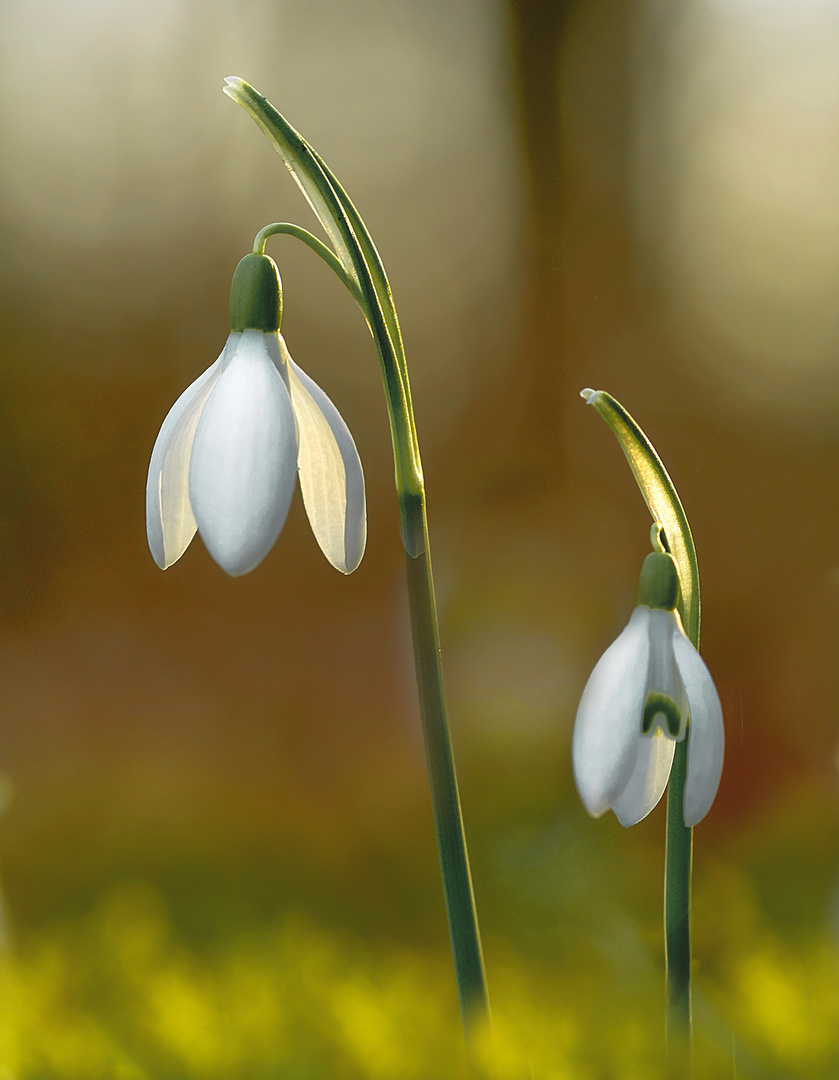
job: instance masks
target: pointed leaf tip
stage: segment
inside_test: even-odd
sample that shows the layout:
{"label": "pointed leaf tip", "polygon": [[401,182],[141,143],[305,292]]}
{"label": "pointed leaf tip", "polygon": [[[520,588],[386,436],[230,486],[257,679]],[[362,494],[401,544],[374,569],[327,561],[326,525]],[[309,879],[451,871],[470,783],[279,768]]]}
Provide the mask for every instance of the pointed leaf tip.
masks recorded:
{"label": "pointed leaf tip", "polygon": [[584,391],[582,395],[608,425],[619,443],[655,523],[664,532],[670,552],[677,564],[681,589],[679,610],[687,637],[698,648],[700,621],[699,574],[695,548],[684,509],[672,481],[652,444],[638,424],[617,400],[604,391]]}

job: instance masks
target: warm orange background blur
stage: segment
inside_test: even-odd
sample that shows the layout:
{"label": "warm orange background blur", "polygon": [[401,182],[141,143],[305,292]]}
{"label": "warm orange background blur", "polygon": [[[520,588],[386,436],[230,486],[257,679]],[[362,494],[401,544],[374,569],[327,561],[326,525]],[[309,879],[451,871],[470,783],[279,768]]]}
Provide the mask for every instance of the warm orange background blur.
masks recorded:
{"label": "warm orange background blur", "polygon": [[[114,891],[140,881],[161,897],[189,948],[302,912],[314,925],[382,949],[412,948],[445,958],[447,941],[416,704],[388,429],[373,344],[349,297],[311,253],[284,237],[269,243],[285,284],[284,333],[292,354],[336,402],[355,436],[368,477],[369,547],[359,571],[345,580],[320,557],[297,496],[277,547],[248,578],[227,579],[196,540],[176,567],[161,574],[147,551],[143,513],[147,462],[161,421],[181,390],[217,356],[225,339],[229,278],[260,226],[278,219],[318,228],[292,181],[250,119],[220,92],[224,76],[238,74],[264,92],[330,163],[363,215],[388,268],[405,337],[424,461],[450,711],[490,982],[503,1017],[507,980],[599,979],[598,1000],[630,1002],[638,970],[659,994],[663,807],[631,831],[584,816],[571,781],[569,747],[575,706],[592,665],[629,617],[650,524],[614,438],[577,394],[585,386],[609,390],[635,415],[662,455],[692,522],[702,575],[703,652],[720,688],[727,724],[726,764],[717,804],[695,835],[697,990],[707,1037],[738,1076],[835,1076],[836,1036],[782,1034],[796,1010],[828,1017],[838,1006],[785,964],[817,952],[832,973],[837,896],[837,678],[839,574],[839,6],[826,0],[723,0],[592,2],[341,0],[5,0],[0,8],[0,350],[0,612],[0,766],[13,796],[0,824],[0,863],[13,944],[22,954],[67,921],[91,919]],[[456,1033],[454,979],[441,966],[440,991]],[[639,1022],[654,1046],[662,1023],[656,1011]],[[752,1005],[744,987],[778,985]],[[579,1045],[575,1075],[585,1076],[589,1050]]]}

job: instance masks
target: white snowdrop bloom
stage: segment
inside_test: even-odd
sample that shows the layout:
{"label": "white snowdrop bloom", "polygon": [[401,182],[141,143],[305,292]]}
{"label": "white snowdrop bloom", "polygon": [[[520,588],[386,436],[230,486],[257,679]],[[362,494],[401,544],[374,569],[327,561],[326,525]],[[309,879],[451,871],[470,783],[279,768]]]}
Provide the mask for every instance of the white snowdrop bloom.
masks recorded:
{"label": "white snowdrop bloom", "polygon": [[362,465],[350,432],[331,400],[293,361],[279,332],[282,309],[280,280],[274,262],[265,255],[249,254],[238,264],[231,290],[231,331],[221,355],[176,401],[163,423],[152,453],[147,482],[147,532],[151,554],[163,570],[179,559],[198,530],[213,559],[231,575],[241,575],[255,568],[270,550],[285,523],[298,475],[309,521],[321,550],[332,565],[347,575],[359,566],[366,543],[366,504]]}
{"label": "white snowdrop bloom", "polygon": [[581,799],[591,816],[598,817],[611,808],[623,826],[633,825],[650,813],[665,792],[677,743],[687,737],[687,772],[684,800],[684,820],[687,827],[697,824],[710,809],[718,788],[723,764],[724,738],[722,710],[714,682],[702,658],[686,636],[677,610],[678,580],[675,564],[669,553],[651,553],[645,561],[639,585],[638,604],[626,628],[598,662],[587,683],[576,714],[572,748],[574,776]]}

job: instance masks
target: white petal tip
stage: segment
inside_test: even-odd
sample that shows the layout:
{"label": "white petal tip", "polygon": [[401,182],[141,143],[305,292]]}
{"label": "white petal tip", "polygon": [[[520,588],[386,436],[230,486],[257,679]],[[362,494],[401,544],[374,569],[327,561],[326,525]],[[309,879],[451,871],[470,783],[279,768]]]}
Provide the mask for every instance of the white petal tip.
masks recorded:
{"label": "white petal tip", "polygon": [[689,808],[686,804],[684,814],[685,827],[691,828],[700,823],[707,815],[711,806]]}
{"label": "white petal tip", "polygon": [[334,558],[326,554],[327,559],[334,568],[346,576],[348,576],[358,569],[363,558],[366,547],[366,514],[365,517],[365,523],[359,543],[356,537],[355,551],[351,554],[345,550],[343,558]]}
{"label": "white petal tip", "polygon": [[165,553],[155,551],[150,545],[150,551],[153,559],[156,565],[160,570],[164,571],[168,569],[178,561],[183,553],[182,552],[175,557],[167,559]]}
{"label": "white petal tip", "polygon": [[719,778],[713,786],[713,790],[709,789],[701,800],[690,797],[690,793],[686,791],[684,806],[684,819],[686,827],[690,828],[700,823],[707,816],[716,797],[719,784]]}
{"label": "white petal tip", "polygon": [[660,794],[651,807],[644,806],[638,807],[628,806],[624,808],[617,805],[612,807],[614,813],[621,826],[625,828],[629,828],[639,823],[647,817],[658,804],[661,798]]}
{"label": "white petal tip", "polygon": [[316,531],[315,535],[322,552],[331,566],[345,576],[349,576],[359,567],[366,549],[366,514],[359,535],[357,534],[350,539],[350,543],[345,539],[344,543],[330,543],[322,542],[322,538]]}
{"label": "white petal tip", "polygon": [[211,547],[205,542],[208,552],[219,567],[229,576],[235,578],[242,577],[257,568],[264,560],[273,545],[274,540],[263,543],[259,549],[255,550],[253,544],[246,540],[240,545],[214,543]]}
{"label": "white petal tip", "polygon": [[587,388],[580,391],[580,396],[584,399],[587,404],[592,404],[594,399],[599,392],[591,389]]}
{"label": "white petal tip", "polygon": [[581,801],[588,815],[595,819],[602,817],[611,807],[611,793],[604,788],[604,779],[599,769],[586,768],[575,760],[573,764],[574,781]]}
{"label": "white petal tip", "polygon": [[230,564],[226,565],[216,560],[221,569],[229,576],[233,578],[241,577],[249,573],[259,565],[259,563],[252,566],[249,565],[245,566],[232,565]]}

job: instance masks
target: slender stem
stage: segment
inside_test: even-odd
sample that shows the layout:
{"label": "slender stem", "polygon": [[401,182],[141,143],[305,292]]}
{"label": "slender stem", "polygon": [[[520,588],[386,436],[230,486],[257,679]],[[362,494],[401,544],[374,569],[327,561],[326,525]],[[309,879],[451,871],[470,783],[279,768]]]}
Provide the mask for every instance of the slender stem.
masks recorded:
{"label": "slender stem", "polygon": [[377,347],[389,415],[402,539],[406,551],[408,584],[417,677],[433,807],[456,978],[467,1042],[479,1019],[489,1022],[489,1009],[480,940],[443,691],[439,637],[428,541],[424,483],[403,344],[394,302],[382,261],[367,229],[346,192],[323,160],[262,95],[240,78],[225,79],[225,92],[245,108],[280,154],[333,244],[334,254],[306,231],[283,224],[269,226],[256,238],[259,245],[273,231],[291,233],[314,249],[332,268],[354,296],[365,317]]}
{"label": "slender stem", "polygon": [[668,786],[665,865],[665,891],[664,904],[666,972],[666,1017],[668,1080],[686,1080],[690,1075],[690,1058],[692,1033],[690,912],[693,830],[684,824],[684,791],[687,761],[687,738],[677,745]]}
{"label": "slender stem", "polygon": [[[454,968],[466,1041],[490,1021],[490,1013],[482,950],[443,687],[438,622],[428,539],[425,494],[420,467],[413,470],[413,492],[398,481],[407,470],[397,470],[401,528],[406,554],[408,592],[417,681],[430,789]],[[287,233],[307,244],[340,278],[367,316],[386,370],[395,373],[398,369],[388,336],[377,332],[362,293],[331,250],[308,231],[291,223],[274,223],[261,229],[255,238],[253,252],[263,255],[268,237]],[[395,459],[414,456],[418,467],[419,455],[410,397],[405,378],[384,379],[393,417],[407,416],[409,423],[392,425]]]}
{"label": "slender stem", "polygon": [[[668,1080],[687,1080],[691,1075],[692,1041],[691,947],[690,936],[693,843],[693,828],[686,826],[684,818],[684,794],[687,775],[687,759],[690,734],[689,716],[686,737],[677,744],[668,784],[665,848],[664,905],[666,976],[666,1033]],[[700,587],[697,567],[691,590],[695,606],[685,632],[698,652],[700,641]]]}
{"label": "slender stem", "polygon": [[416,670],[428,771],[450,937],[462,1017],[466,1037],[488,1022],[490,1015],[482,951],[453,755],[446,714],[437,615],[427,530],[425,495],[411,499],[406,511],[416,520],[414,528],[423,532],[425,539],[422,552],[414,557],[406,553],[407,577]]}
{"label": "slender stem", "polygon": [[254,254],[264,255],[267,241],[271,236],[283,234],[290,235],[303,242],[321,258],[339,278],[351,293],[357,303],[361,303],[361,294],[357,284],[346,271],[336,256],[326,245],[307,230],[292,223],[271,223],[261,229],[254,240],[253,249]]}

